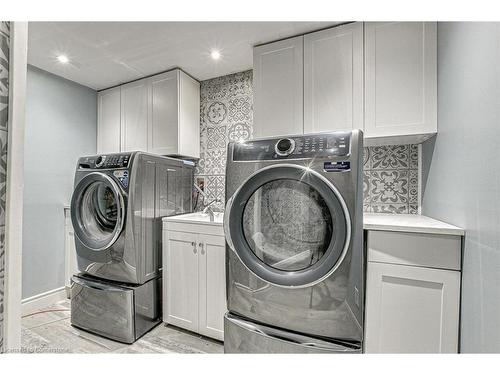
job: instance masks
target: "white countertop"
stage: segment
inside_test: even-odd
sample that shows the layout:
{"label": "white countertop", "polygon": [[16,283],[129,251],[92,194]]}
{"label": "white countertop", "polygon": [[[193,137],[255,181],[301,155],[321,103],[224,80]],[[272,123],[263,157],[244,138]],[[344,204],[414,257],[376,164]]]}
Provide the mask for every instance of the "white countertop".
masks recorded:
{"label": "white countertop", "polygon": [[[377,230],[435,234],[452,235],[456,235],[460,236],[464,235],[464,229],[460,228],[456,226],[421,215],[407,214],[393,214],[371,213],[364,213],[363,226],[364,230]],[[216,213],[215,221],[209,221],[208,214],[204,214],[199,212],[176,216],[166,217],[162,221],[185,223],[200,224],[209,225],[222,226],[222,213]]]}
{"label": "white countertop", "polygon": [[419,233],[457,235],[461,236],[465,233],[464,229],[423,215],[405,214],[390,214],[368,213],[364,213],[363,224],[364,229],[369,230],[376,230],[395,231]]}
{"label": "white countertop", "polygon": [[219,212],[214,212],[214,220],[212,221],[207,213],[197,212],[192,212],[194,213],[183,214],[175,216],[163,217],[162,220],[164,222],[169,222],[186,223],[207,225],[220,226],[222,227],[223,221],[223,213]]}

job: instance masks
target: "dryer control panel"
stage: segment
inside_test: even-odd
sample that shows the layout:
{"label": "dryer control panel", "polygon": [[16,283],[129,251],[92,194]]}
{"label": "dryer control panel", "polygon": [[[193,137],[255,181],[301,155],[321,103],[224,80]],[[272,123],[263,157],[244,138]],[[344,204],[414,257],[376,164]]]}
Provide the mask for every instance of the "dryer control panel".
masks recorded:
{"label": "dryer control panel", "polygon": [[80,158],[78,162],[78,167],[85,169],[104,169],[123,168],[127,168],[130,162],[131,154],[129,153],[121,153],[117,154],[107,154],[99,155],[84,157]]}
{"label": "dryer control panel", "polygon": [[350,132],[338,132],[334,134],[320,134],[257,140],[234,144],[233,159],[235,161],[276,160],[282,159],[325,158],[340,156],[348,156],[350,153]]}

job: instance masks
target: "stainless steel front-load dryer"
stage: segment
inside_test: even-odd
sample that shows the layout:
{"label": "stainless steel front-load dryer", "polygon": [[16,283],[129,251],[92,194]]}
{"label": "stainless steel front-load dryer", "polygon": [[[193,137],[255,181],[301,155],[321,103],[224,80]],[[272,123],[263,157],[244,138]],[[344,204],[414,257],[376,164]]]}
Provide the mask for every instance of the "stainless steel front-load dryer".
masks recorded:
{"label": "stainless steel front-load dryer", "polygon": [[193,182],[193,164],[177,159],[138,152],[98,155],[79,158],[75,175],[75,186],[71,203],[71,216],[74,229],[78,268],[81,273],[73,277],[71,296],[71,321],[73,325],[119,341],[132,342],[159,322],[161,317],[161,218],[191,211],[191,189]]}
{"label": "stainless steel front-load dryer", "polygon": [[362,348],[364,297],[364,267],[362,213],[362,162],[363,142],[362,131],[357,131],[263,139],[229,145],[226,175],[226,206],[224,224],[227,245],[226,258],[228,312],[225,317],[225,352],[360,352]]}

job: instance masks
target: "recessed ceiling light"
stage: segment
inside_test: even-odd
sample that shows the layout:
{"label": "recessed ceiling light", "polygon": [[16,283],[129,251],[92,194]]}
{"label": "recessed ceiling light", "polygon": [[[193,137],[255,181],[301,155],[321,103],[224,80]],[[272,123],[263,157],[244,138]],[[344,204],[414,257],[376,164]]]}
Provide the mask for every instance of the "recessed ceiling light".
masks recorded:
{"label": "recessed ceiling light", "polygon": [[216,60],[220,59],[221,56],[219,51],[215,50],[213,50],[210,55],[212,59]]}
{"label": "recessed ceiling light", "polygon": [[69,62],[69,58],[65,55],[59,55],[58,54],[57,59],[59,62],[64,64]]}

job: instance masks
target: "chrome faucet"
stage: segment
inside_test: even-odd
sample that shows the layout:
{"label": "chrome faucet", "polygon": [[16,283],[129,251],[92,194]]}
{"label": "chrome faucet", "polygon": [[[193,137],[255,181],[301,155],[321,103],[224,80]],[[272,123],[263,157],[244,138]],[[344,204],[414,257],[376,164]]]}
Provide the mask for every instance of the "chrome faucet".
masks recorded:
{"label": "chrome faucet", "polygon": [[195,183],[194,186],[197,190],[202,196],[203,197],[203,201],[202,202],[204,206],[203,213],[209,215],[210,221],[214,222],[214,217],[215,215],[211,205],[222,201],[218,198],[214,199],[207,204],[205,204],[205,198],[207,198],[207,197],[204,191],[199,188]]}
{"label": "chrome faucet", "polygon": [[211,206],[212,204],[220,202],[220,199],[216,198],[210,202],[204,207],[203,212],[204,214],[208,214],[211,222],[215,221],[214,220],[214,217],[215,215],[213,210]]}

